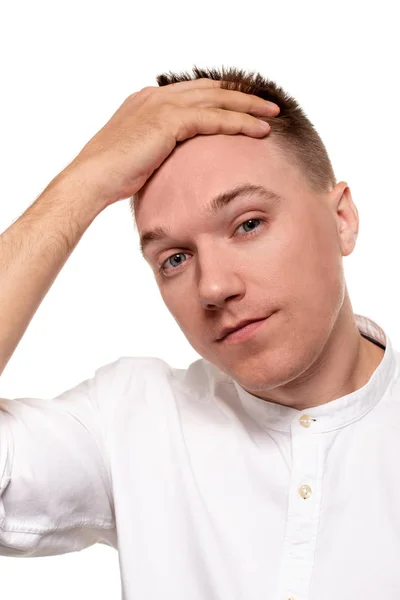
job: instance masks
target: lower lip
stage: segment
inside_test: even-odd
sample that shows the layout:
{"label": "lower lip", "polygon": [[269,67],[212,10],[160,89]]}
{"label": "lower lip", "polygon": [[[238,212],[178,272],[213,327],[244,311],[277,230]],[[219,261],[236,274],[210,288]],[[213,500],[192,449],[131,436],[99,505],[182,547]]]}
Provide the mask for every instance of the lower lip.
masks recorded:
{"label": "lower lip", "polygon": [[269,317],[258,321],[256,321],[251,323],[229,334],[224,338],[220,342],[231,343],[240,342],[244,341],[248,339],[258,330],[259,330],[262,325]]}

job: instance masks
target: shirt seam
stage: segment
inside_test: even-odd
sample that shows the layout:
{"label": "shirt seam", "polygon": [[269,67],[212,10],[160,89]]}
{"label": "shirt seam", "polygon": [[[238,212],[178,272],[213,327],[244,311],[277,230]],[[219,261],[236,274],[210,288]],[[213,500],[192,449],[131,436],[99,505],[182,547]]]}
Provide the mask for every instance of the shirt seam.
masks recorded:
{"label": "shirt seam", "polygon": [[7,519],[7,525],[5,528],[4,523],[0,523],[0,529],[5,532],[9,532],[33,534],[40,534],[61,531],[67,531],[72,529],[76,529],[76,527],[98,527],[104,529],[111,529],[115,528],[114,520],[88,520],[78,521],[73,524],[62,526],[54,526],[38,528],[24,528],[16,526],[8,525],[10,519]]}

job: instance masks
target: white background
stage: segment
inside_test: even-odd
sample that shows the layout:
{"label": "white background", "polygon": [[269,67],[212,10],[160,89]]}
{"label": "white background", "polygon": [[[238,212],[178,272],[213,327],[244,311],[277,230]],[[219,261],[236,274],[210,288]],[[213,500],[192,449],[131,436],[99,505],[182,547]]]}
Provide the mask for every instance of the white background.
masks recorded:
{"label": "white background", "polygon": [[[325,142],[338,180],[347,180],[360,216],[360,229],[356,250],[344,260],[346,278],[354,311],[374,319],[390,336],[395,348],[400,350],[398,259],[400,252],[398,162],[400,77],[398,66],[400,47],[395,1],[382,0],[378,3],[297,1],[245,3],[211,1],[192,2],[110,2],[25,0],[6,3],[2,10],[0,29],[1,74],[0,117],[1,186],[0,231],[4,230],[25,211],[51,181],[110,118],[128,95],[148,85],[156,85],[155,76],[161,72],[191,70],[195,64],[201,67],[235,66],[259,72],[278,83],[299,101]],[[94,374],[95,369],[122,356],[159,356],[175,367],[185,367],[198,358],[164,305],[149,267],[140,256],[137,235],[130,216],[128,199],[107,208],[90,226],[42,303],[0,379],[0,396],[13,398],[25,396],[51,398]],[[34,599],[47,600],[120,599],[118,553],[109,547],[97,545],[80,552],[45,558],[27,559],[0,558],[0,596],[6,600]]]}

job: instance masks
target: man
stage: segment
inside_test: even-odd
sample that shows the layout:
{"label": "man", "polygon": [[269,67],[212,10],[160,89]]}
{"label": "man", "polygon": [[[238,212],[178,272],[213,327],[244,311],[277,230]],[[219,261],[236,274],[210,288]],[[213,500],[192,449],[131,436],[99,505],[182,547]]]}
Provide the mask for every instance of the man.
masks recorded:
{"label": "man", "polygon": [[[44,295],[90,223],[109,204],[131,196],[144,256],[154,274],[164,301],[194,349],[204,358],[180,370],[157,358],[122,358],[97,370],[95,376],[49,402],[31,397],[0,402],[0,550],[6,556],[42,556],[79,550],[99,542],[119,549],[123,598],[192,600],[389,599],[400,597],[400,520],[400,484],[396,476],[400,448],[399,359],[387,335],[372,319],[354,314],[344,278],[342,258],[354,250],[358,229],[358,214],[346,182],[337,183],[322,140],[296,102],[274,83],[236,69],[202,70],[195,67],[192,74],[158,76],[159,89],[150,87],[130,96],[69,166],[53,180],[32,207],[1,236],[1,365],[5,366]],[[255,114],[270,125],[262,130]]]}

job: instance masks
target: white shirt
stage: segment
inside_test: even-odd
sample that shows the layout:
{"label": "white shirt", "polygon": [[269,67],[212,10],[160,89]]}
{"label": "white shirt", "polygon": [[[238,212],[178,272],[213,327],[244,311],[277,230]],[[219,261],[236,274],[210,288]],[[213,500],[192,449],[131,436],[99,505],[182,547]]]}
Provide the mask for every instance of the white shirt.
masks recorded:
{"label": "white shirt", "polygon": [[178,369],[155,357],[123,357],[96,370],[95,376],[52,400],[27,398],[0,400],[0,553],[7,556],[43,556],[77,551],[99,542],[118,549],[123,600],[378,600],[400,599],[400,352],[394,352],[389,337],[371,320],[356,314],[358,329],[386,346],[384,357],[365,387],[323,405],[302,411],[268,402],[251,395],[205,359],[196,360],[186,369]]}

